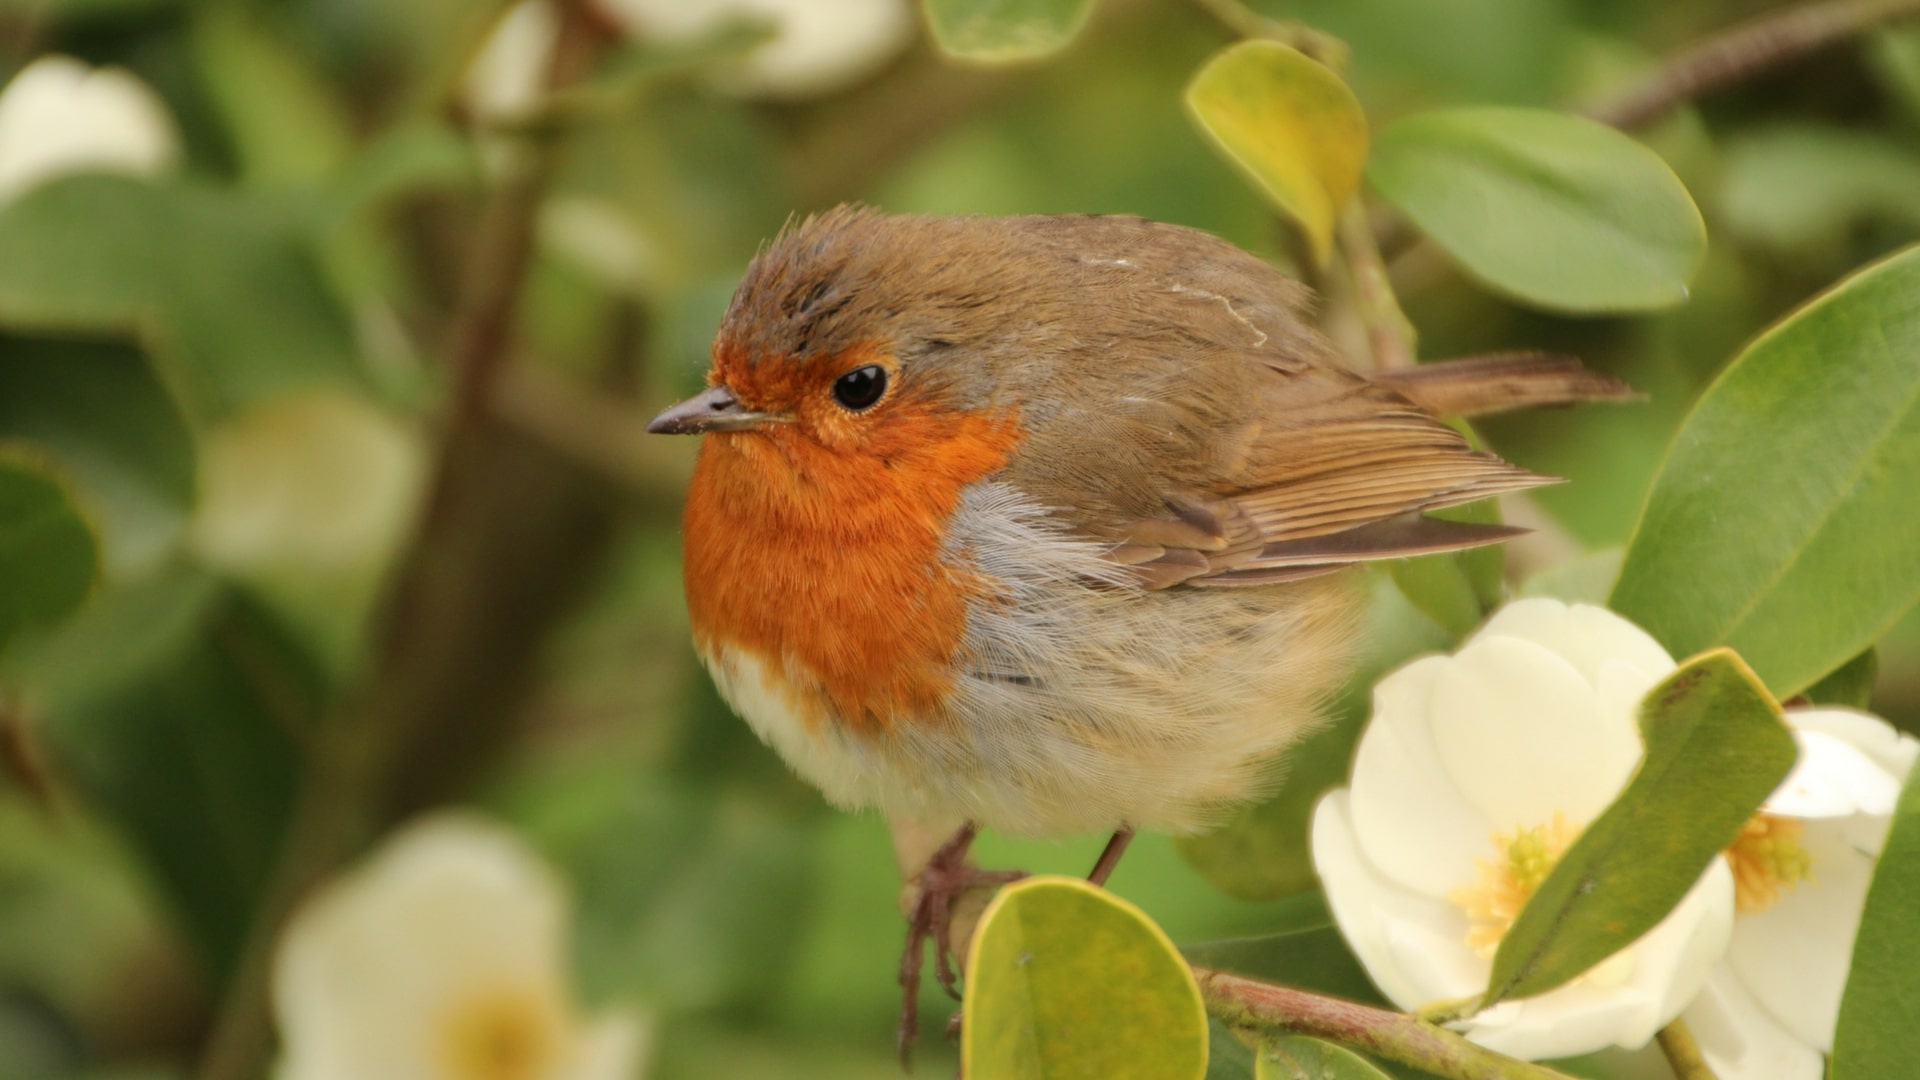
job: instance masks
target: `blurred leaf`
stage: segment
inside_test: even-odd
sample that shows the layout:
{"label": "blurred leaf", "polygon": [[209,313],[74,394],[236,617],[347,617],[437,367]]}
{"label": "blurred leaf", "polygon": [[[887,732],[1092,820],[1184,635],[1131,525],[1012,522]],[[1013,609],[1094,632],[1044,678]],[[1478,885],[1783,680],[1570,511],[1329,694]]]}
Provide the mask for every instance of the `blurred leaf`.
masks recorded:
{"label": "blurred leaf", "polygon": [[0,0],[0,15],[15,13],[31,22],[46,20],[75,22],[121,18],[146,15],[156,9],[178,6],[182,0]]}
{"label": "blurred leaf", "polygon": [[1570,561],[1544,570],[1529,578],[1517,591],[1518,597],[1550,597],[1573,603],[1585,603],[1603,607],[1619,576],[1624,553],[1622,548],[1612,547],[1583,554]]}
{"label": "blurred leaf", "polygon": [[1291,898],[1286,916],[1275,921],[1272,934],[1202,943],[1184,947],[1181,952],[1195,965],[1353,1001],[1389,1007],[1339,933],[1321,893],[1313,891]]}
{"label": "blurred leaf", "polygon": [[973,61],[997,63],[1037,59],[1061,50],[1079,33],[1092,7],[1092,0],[922,0],[933,39],[940,49],[956,57]]}
{"label": "blurred leaf", "polygon": [[1241,900],[1268,900],[1294,895],[1317,887],[1308,840],[1313,811],[1323,793],[1345,781],[1358,737],[1371,704],[1371,687],[1382,674],[1418,653],[1444,649],[1455,639],[1412,605],[1385,573],[1374,578],[1365,636],[1366,652],[1333,711],[1334,720],[1286,752],[1284,782],[1272,798],[1243,811],[1210,833],[1177,838],[1176,845],[1184,858],[1216,887]]}
{"label": "blurred leaf", "polygon": [[1719,209],[1729,233],[1789,255],[1844,254],[1850,231],[1863,221],[1886,218],[1920,228],[1920,154],[1905,142],[1870,132],[1809,124],[1790,124],[1743,132],[1728,142],[1721,171]]}
{"label": "blurred leaf", "polygon": [[180,414],[139,349],[120,343],[17,339],[0,335],[0,439],[30,440],[61,465],[99,522],[104,571],[112,576],[150,569],[171,550],[181,531],[194,496],[194,446]]}
{"label": "blurred leaf", "polygon": [[1920,29],[1912,26],[1896,26],[1880,30],[1870,37],[1867,52],[1870,69],[1889,93],[1903,105],[1910,119],[1920,122]]}
{"label": "blurred leaf", "polygon": [[1195,75],[1184,93],[1188,111],[1213,144],[1303,229],[1320,264],[1329,258],[1338,214],[1357,192],[1367,153],[1368,132],[1365,116],[1351,90],[1333,71],[1293,48],[1271,41],[1247,41],[1223,50]]}
{"label": "blurred leaf", "polygon": [[[1477,549],[1397,560],[1388,564],[1394,581],[1411,603],[1457,638],[1471,632],[1504,597],[1503,567],[1504,558],[1502,545],[1488,545]],[[1436,512],[1433,517],[1494,525],[1501,521],[1498,505],[1492,499]]]}
{"label": "blurred leaf", "polygon": [[1805,691],[1807,698],[1816,704],[1845,706],[1864,710],[1869,707],[1880,667],[1878,648],[1869,648],[1831,672]]}
{"label": "blurred leaf", "polygon": [[1920,248],[1914,248],[1852,276],[1757,338],[1703,395],[1679,433],[1656,479],[1610,602],[1614,609],[1642,626],[1677,656],[1724,644],[1735,648],[1780,697],[1794,694],[1870,646],[1920,597],[1920,501],[1914,498],[1913,478],[1920,475],[1920,349]]}
{"label": "blurred leaf", "polygon": [[1005,1080],[1060,1080],[1071,1077],[1155,1080],[1200,1080],[1207,1068],[1207,1022],[1199,991],[1188,968],[1166,936],[1138,908],[1082,880],[1051,876],[1025,879],[1001,890],[980,920],[967,964],[962,1042],[963,1072]]}
{"label": "blurred leaf", "polygon": [[1681,303],[1706,251],[1705,225],[1684,187],[1658,155],[1624,134],[1584,118],[1540,109],[1465,108],[1422,113],[1393,123],[1379,133],[1367,175],[1374,187],[1488,287],[1531,305],[1575,314],[1657,310]]}
{"label": "blurred leaf", "polygon": [[58,631],[26,637],[0,667],[0,677],[37,700],[56,704],[112,691],[165,664],[205,622],[221,591],[216,581],[197,568],[172,564],[145,578],[110,588]]}
{"label": "blurred leaf", "polygon": [[311,250],[284,216],[225,191],[184,185],[162,186],[117,176],[84,175],[48,182],[0,211],[0,325],[28,332],[99,334],[140,330],[188,416],[200,421],[240,405],[317,383],[358,381],[357,347],[350,324],[330,293]]}
{"label": "blurred leaf", "polygon": [[204,5],[195,12],[191,34],[195,55],[195,70],[226,127],[246,181],[253,184],[310,184],[328,177],[346,159],[353,142],[348,118],[326,83],[312,67],[309,56],[263,26],[251,9],[232,4]]}
{"label": "blurred leaf", "polygon": [[1209,1044],[1208,1067],[1204,1080],[1255,1080],[1254,1052],[1240,1037],[1216,1019],[1208,1016]]}
{"label": "blurred leaf", "polygon": [[24,628],[52,624],[72,613],[87,599],[98,572],[99,554],[95,530],[74,501],[65,482],[42,461],[19,448],[0,445],[0,652]]}
{"label": "blurred leaf", "polygon": [[[109,591],[44,647],[27,676],[29,704],[42,719],[42,731],[58,771],[119,828],[153,875],[186,936],[215,980],[230,970],[273,867],[297,785],[297,755],[289,734],[306,719],[291,711],[319,708],[321,680],[304,659],[259,612],[229,597],[206,603],[204,587],[187,575],[151,587]],[[46,673],[41,665],[59,657],[82,668],[81,679]],[[103,652],[136,645],[135,657],[103,656]]]}
{"label": "blurred leaf", "polygon": [[343,225],[358,216],[379,210],[390,201],[426,190],[474,188],[483,179],[472,142],[440,124],[420,122],[397,125],[382,131],[345,161],[327,192],[327,205],[319,223],[323,233]]}
{"label": "blurred leaf", "polygon": [[1287,1036],[1271,1041],[1259,1057],[1256,1072],[1257,1080],[1390,1080],[1389,1076],[1358,1055],[1337,1045],[1305,1036]]}
{"label": "blurred leaf", "polygon": [[1854,943],[1850,969],[1839,1013],[1828,1075],[1834,1080],[1870,1080],[1907,1074],[1920,1056],[1920,1024],[1915,1024],[1914,973],[1920,970],[1920,920],[1914,919],[1915,901],[1920,895],[1920,769],[1915,769],[1907,779],[1878,860]]}
{"label": "blurred leaf", "polygon": [[1645,755],[1626,788],[1559,859],[1499,943],[1482,1009],[1508,998],[1533,996],[1564,985],[1656,926],[1683,899],[1793,765],[1799,752],[1776,704],[1748,667],[1730,650],[1716,650],[1688,661],[1649,692],[1638,710]]}

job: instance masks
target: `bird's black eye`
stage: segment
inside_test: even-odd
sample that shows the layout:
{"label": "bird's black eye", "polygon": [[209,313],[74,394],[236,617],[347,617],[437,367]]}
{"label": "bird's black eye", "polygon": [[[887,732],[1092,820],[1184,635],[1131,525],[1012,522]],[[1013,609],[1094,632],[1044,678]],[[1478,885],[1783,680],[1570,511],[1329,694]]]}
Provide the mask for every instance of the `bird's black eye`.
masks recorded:
{"label": "bird's black eye", "polygon": [[874,405],[881,397],[886,389],[887,371],[879,365],[865,365],[841,375],[835,382],[832,389],[833,396],[840,405],[852,411],[862,411]]}

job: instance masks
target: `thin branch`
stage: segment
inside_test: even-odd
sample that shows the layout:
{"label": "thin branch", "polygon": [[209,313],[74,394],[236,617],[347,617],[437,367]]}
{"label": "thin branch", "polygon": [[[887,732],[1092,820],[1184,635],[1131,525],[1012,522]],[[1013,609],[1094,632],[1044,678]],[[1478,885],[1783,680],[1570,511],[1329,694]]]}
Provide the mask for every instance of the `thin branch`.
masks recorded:
{"label": "thin branch", "polygon": [[1391,371],[1412,367],[1416,358],[1416,331],[1400,306],[1364,207],[1356,198],[1343,212],[1338,227],[1338,244],[1349,270],[1358,312],[1366,330],[1376,370]]}
{"label": "thin branch", "polygon": [[1300,21],[1274,19],[1252,10],[1239,0],[1194,0],[1195,4],[1236,35],[1245,39],[1278,41],[1302,52],[1335,71],[1344,71],[1350,62],[1351,50],[1343,40]]}
{"label": "thin branch", "polygon": [[[272,1043],[269,990],[273,953],[286,922],[313,887],[350,857],[385,814],[392,774],[421,718],[391,707],[406,691],[393,685],[420,674],[403,656],[406,634],[434,620],[421,602],[423,595],[445,596],[422,584],[423,576],[445,582],[425,548],[443,549],[449,512],[459,504],[458,493],[491,479],[466,475],[476,469],[471,448],[496,426],[485,409],[509,347],[518,298],[532,256],[534,221],[557,155],[557,145],[548,141],[528,144],[518,167],[491,199],[475,243],[450,346],[453,409],[435,478],[410,559],[403,563],[387,605],[386,647],[359,701],[315,727],[301,787],[274,872],[255,911],[196,1073],[200,1080],[248,1080],[265,1074]],[[549,65],[548,86],[564,86],[585,73],[601,39],[582,3],[562,3],[562,31]]]}
{"label": "thin branch", "polygon": [[1194,972],[1209,1012],[1230,1027],[1263,1036],[1308,1035],[1356,1048],[1375,1056],[1455,1080],[1572,1080],[1557,1070],[1511,1058],[1479,1046],[1454,1033],[1403,1014],[1277,986],[1195,966]]}
{"label": "thin branch", "polygon": [[1652,73],[1624,92],[1596,102],[1582,111],[1589,117],[1618,128],[1631,129],[1646,125],[1680,104],[1723,89],[1785,65],[1882,24],[1920,16],[1920,0],[1825,0],[1772,12],[1729,29],[1667,57]]}
{"label": "thin branch", "polygon": [[1670,1063],[1677,1080],[1716,1080],[1716,1075],[1707,1063],[1696,1041],[1684,1021],[1677,1018],[1657,1033],[1658,1044]]}

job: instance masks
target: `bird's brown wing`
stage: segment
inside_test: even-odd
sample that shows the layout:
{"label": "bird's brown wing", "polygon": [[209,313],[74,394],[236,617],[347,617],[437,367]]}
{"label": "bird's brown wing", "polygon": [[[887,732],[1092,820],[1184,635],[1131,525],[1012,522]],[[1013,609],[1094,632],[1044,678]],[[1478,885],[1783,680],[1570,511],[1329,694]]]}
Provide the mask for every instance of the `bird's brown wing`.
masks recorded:
{"label": "bird's brown wing", "polygon": [[1154,516],[1127,529],[1112,558],[1133,567],[1148,588],[1263,584],[1326,573],[1352,563],[1462,549],[1503,541],[1526,530],[1424,517],[1426,512],[1555,482],[1481,451],[1414,400],[1467,402],[1477,411],[1497,411],[1506,399],[1527,405],[1624,396],[1625,386],[1555,358],[1485,358],[1418,369],[1407,393],[1390,378],[1372,378],[1326,366],[1275,363],[1264,380],[1255,427],[1237,442],[1247,448],[1221,483],[1208,490],[1170,495],[1165,516]]}

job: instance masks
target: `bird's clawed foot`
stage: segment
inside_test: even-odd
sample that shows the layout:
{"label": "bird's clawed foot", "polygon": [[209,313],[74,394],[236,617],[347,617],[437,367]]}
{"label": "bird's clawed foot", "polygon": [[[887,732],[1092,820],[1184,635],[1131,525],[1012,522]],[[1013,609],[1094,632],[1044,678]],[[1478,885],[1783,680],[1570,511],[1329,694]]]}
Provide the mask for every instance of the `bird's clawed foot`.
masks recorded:
{"label": "bird's clawed foot", "polygon": [[938,848],[913,882],[907,937],[900,963],[899,978],[902,989],[902,1006],[897,1034],[897,1051],[903,1066],[910,1064],[911,1048],[918,1034],[918,996],[926,942],[932,941],[937,976],[943,988],[956,999],[960,999],[951,931],[955,901],[971,889],[996,887],[1024,877],[1024,871],[984,871],[968,861],[968,851],[978,829],[969,822]]}

